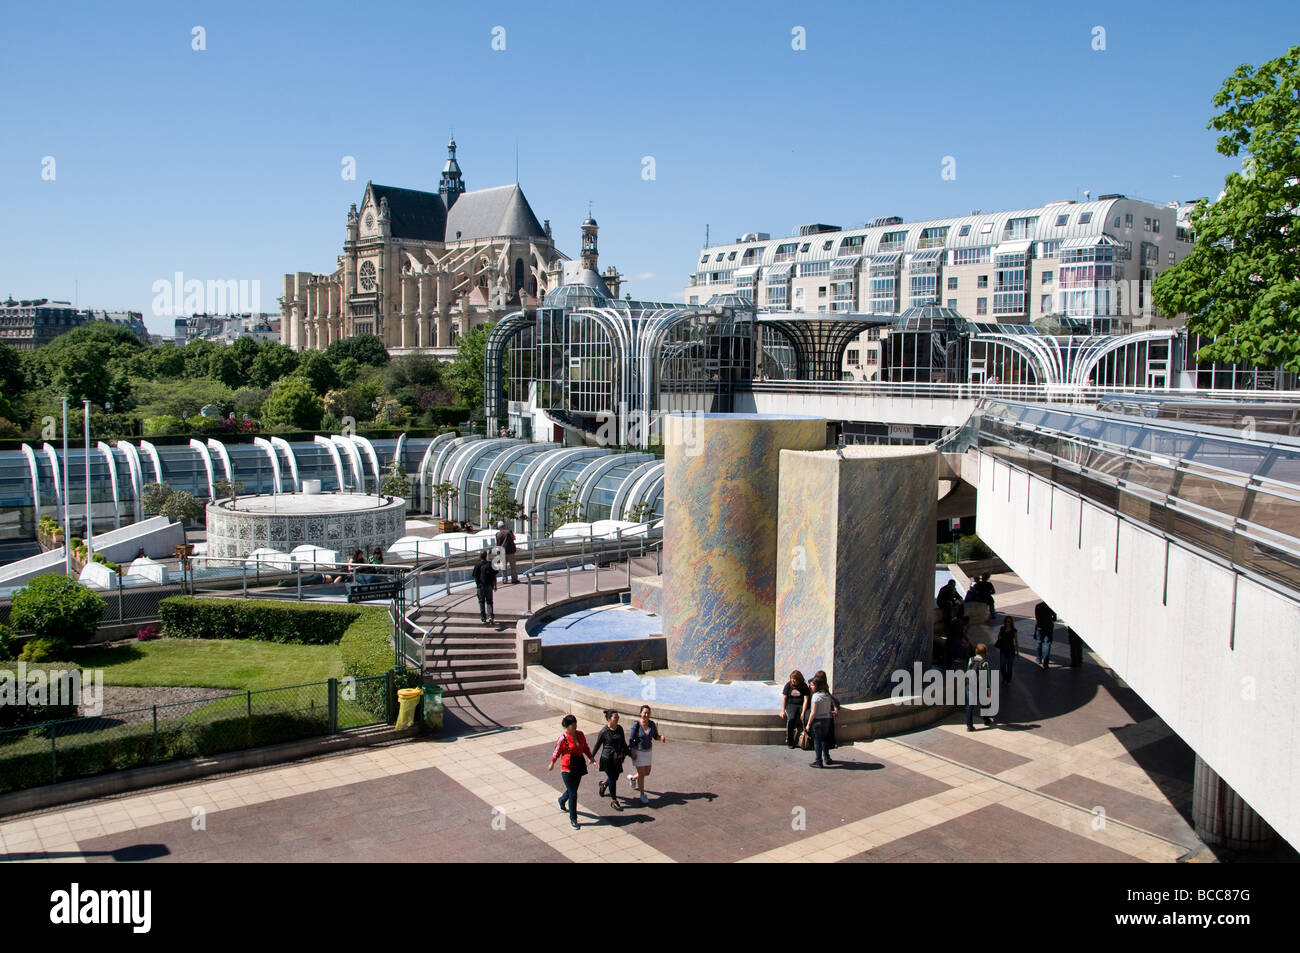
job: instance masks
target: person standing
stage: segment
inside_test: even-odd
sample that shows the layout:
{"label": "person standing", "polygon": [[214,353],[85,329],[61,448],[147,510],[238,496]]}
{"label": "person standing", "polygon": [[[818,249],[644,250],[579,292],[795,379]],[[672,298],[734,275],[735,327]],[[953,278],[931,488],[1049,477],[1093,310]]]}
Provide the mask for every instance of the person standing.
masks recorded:
{"label": "person standing", "polygon": [[372,565],[383,565],[383,552],[381,547],[375,546],[373,549],[369,560]]}
{"label": "person standing", "polygon": [[1012,680],[1012,671],[1014,662],[1018,655],[1018,635],[1013,617],[1005,616],[995,642],[995,647],[999,650],[1001,675],[1003,683],[1009,685]]}
{"label": "person standing", "polygon": [[599,782],[599,793],[602,798],[608,794],[611,800],[611,806],[621,811],[623,807],[617,796],[617,782],[629,750],[623,729],[619,723],[619,714],[611,709],[603,712],[607,723],[599,733],[593,749],[593,755],[599,753],[599,766],[605,775],[605,779]]}
{"label": "person standing", "polygon": [[[989,687],[988,682],[989,668],[986,658],[986,646],[980,642],[969,660],[967,670],[965,707],[968,733],[974,731],[973,718],[975,710],[981,707],[980,698],[988,695]],[[992,727],[994,723],[992,717],[983,714],[983,722],[986,727]]]}
{"label": "person standing", "polygon": [[504,521],[498,521],[498,529],[495,537],[496,545],[502,548],[505,556],[505,569],[509,570],[510,581],[515,584],[519,583],[517,567],[517,547],[515,535],[512,530],[506,527]]}
{"label": "person standing", "polygon": [[562,720],[563,733],[557,741],[547,771],[554,769],[556,761],[560,761],[565,793],[557,800],[560,808],[569,812],[571,828],[579,829],[577,818],[577,794],[581,779],[587,774],[587,762],[595,763],[583,733],[577,729],[577,718],[569,713]]}
{"label": "person standing", "polygon": [[785,721],[787,747],[793,749],[797,747],[797,740],[804,704],[809,694],[808,685],[799,670],[793,670],[782,690],[783,700],[781,713]]}
{"label": "person standing", "polygon": [[808,705],[808,717],[804,727],[813,738],[815,759],[810,766],[820,768],[834,763],[828,755],[827,740],[832,719],[832,700],[824,676],[815,675],[810,686],[812,691]]}
{"label": "person standing", "polygon": [[936,597],[936,606],[943,611],[945,621],[953,620],[959,614],[963,599],[957,588],[956,580],[950,578],[940,590]]}
{"label": "person standing", "polygon": [[1067,626],[1067,634],[1069,645],[1071,663],[1071,667],[1080,667],[1083,663],[1083,650],[1084,644],[1078,634],[1071,628]]}
{"label": "person standing", "polygon": [[480,561],[473,567],[472,575],[475,583],[481,619],[485,623],[495,623],[494,614],[493,595],[497,586],[497,573],[488,557],[487,549],[480,551]]}
{"label": "person standing", "polygon": [[1045,602],[1041,601],[1035,607],[1036,631],[1035,635],[1038,651],[1038,659],[1041,667],[1044,671],[1048,670],[1054,631],[1057,615]]}
{"label": "person standing", "polygon": [[635,785],[639,791],[641,804],[645,805],[649,803],[645,790],[645,780],[651,771],[653,742],[658,741],[667,743],[668,739],[660,734],[654,721],[650,719],[651,711],[650,705],[642,705],[639,720],[633,724],[629,737],[629,749],[636,766],[636,775],[628,774],[629,781]]}
{"label": "person standing", "polygon": [[[838,716],[840,708],[838,701],[829,688],[829,679],[825,670],[818,670],[813,677],[813,682],[819,679],[827,686],[826,691],[830,697],[831,707],[831,719],[827,726],[827,739],[826,750],[830,751],[836,747],[834,718]],[[812,693],[811,689],[806,693],[804,710],[801,716],[801,721],[806,719]]]}

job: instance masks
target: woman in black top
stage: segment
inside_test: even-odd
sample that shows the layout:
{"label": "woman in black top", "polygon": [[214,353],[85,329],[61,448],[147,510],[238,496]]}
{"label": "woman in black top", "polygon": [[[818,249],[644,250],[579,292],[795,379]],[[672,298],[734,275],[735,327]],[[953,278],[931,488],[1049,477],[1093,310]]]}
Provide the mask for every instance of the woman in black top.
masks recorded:
{"label": "woman in black top", "polygon": [[1014,661],[1018,654],[1018,635],[1013,618],[1005,615],[994,644],[1000,653],[1001,680],[1008,685],[1012,682],[1012,669]]}
{"label": "woman in black top", "polygon": [[786,732],[786,743],[788,748],[795,748],[805,699],[810,695],[807,683],[799,670],[795,670],[790,673],[789,679],[782,689],[783,701],[781,713],[785,720]]}
{"label": "woman in black top", "polygon": [[615,711],[607,709],[604,713],[606,720],[606,727],[602,728],[592,749],[593,755],[599,754],[599,767],[606,774],[606,779],[599,782],[599,793],[601,797],[609,795],[612,807],[621,811],[623,807],[616,794],[617,781],[629,751],[623,730],[619,723],[619,714]]}

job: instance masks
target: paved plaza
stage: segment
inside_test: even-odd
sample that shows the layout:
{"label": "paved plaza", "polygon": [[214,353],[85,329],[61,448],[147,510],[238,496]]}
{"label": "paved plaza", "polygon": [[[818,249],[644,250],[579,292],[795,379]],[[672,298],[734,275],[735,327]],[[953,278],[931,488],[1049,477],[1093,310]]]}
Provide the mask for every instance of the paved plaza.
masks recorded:
{"label": "paved plaza", "polygon": [[[546,768],[562,715],[520,692],[451,700],[442,734],[88,802],[0,822],[0,849],[7,860],[82,862],[139,861],[852,861],[856,862],[1121,861],[1171,862],[1188,855],[1207,856],[1189,826],[1193,754],[1139,698],[1090,654],[1081,668],[1070,669],[1065,641],[1056,642],[1055,666],[1043,673],[1032,661],[1031,623],[1021,625],[1022,654],[998,725],[968,733],[959,714],[928,730],[839,748],[837,768],[811,770],[808,751],[673,741],[656,749],[649,805],[631,804],[621,813],[596,796],[596,770],[582,782],[578,832],[556,805],[562,778]],[[1026,620],[1036,599],[1015,577],[997,576],[999,609]],[[579,723],[593,741],[599,725]]]}

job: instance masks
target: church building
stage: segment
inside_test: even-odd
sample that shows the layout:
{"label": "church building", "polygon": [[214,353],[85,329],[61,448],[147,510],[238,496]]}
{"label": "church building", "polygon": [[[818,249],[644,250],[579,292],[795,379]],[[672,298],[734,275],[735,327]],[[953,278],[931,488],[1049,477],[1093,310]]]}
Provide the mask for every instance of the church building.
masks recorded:
{"label": "church building", "polygon": [[[509,312],[534,310],[546,291],[563,283],[567,257],[554,246],[549,220],[540,223],[518,183],[467,192],[452,139],[437,193],[368,183],[359,208],[354,204],[347,214],[344,248],[331,273],[286,273],[281,304],[281,342],[296,350],[323,349],[335,340],[374,333],[394,352],[429,352],[446,359],[454,356],[456,337],[476,326],[496,321]],[[582,230],[582,264],[594,270],[597,258],[596,225],[589,217]],[[610,267],[603,278],[614,296],[618,295],[619,275]]]}

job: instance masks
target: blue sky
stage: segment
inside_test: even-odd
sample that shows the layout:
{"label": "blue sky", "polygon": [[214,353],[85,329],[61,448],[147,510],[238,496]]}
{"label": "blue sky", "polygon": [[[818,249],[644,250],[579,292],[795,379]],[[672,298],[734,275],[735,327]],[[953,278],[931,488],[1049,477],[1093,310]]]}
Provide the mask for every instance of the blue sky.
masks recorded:
{"label": "blue sky", "polygon": [[[550,218],[561,248],[574,257],[588,200],[601,224],[601,257],[627,274],[634,297],[678,299],[709,224],[715,243],[755,230],[781,235],[807,221],[851,225],[893,213],[914,220],[1115,192],[1162,202],[1216,193],[1235,163],[1214,151],[1211,96],[1236,65],[1275,58],[1300,36],[1300,3],[1223,3],[1178,3],[469,3],[30,3],[9,5],[0,41],[0,176],[5,224],[0,234],[0,296],[74,298],[83,307],[143,310],[151,330],[170,331],[169,320],[151,314],[152,284],[179,271],[187,278],[261,281],[262,308],[274,311],[285,271],[331,271],[342,246],[347,205],[360,199],[366,181],[434,190],[452,129],[469,189],[513,182],[518,142],[520,180],[539,218]],[[356,182],[341,178],[343,156],[356,157]],[[956,159],[956,180],[941,179],[943,156]],[[204,27],[206,50],[192,50],[193,27]],[[1105,27],[1105,51],[1091,49],[1095,26]],[[806,50],[791,49],[795,26],[806,30]],[[645,155],[655,157],[655,180],[641,177]],[[491,49],[497,26],[505,28],[505,51]],[[55,159],[53,182],[41,178],[46,156]]]}

